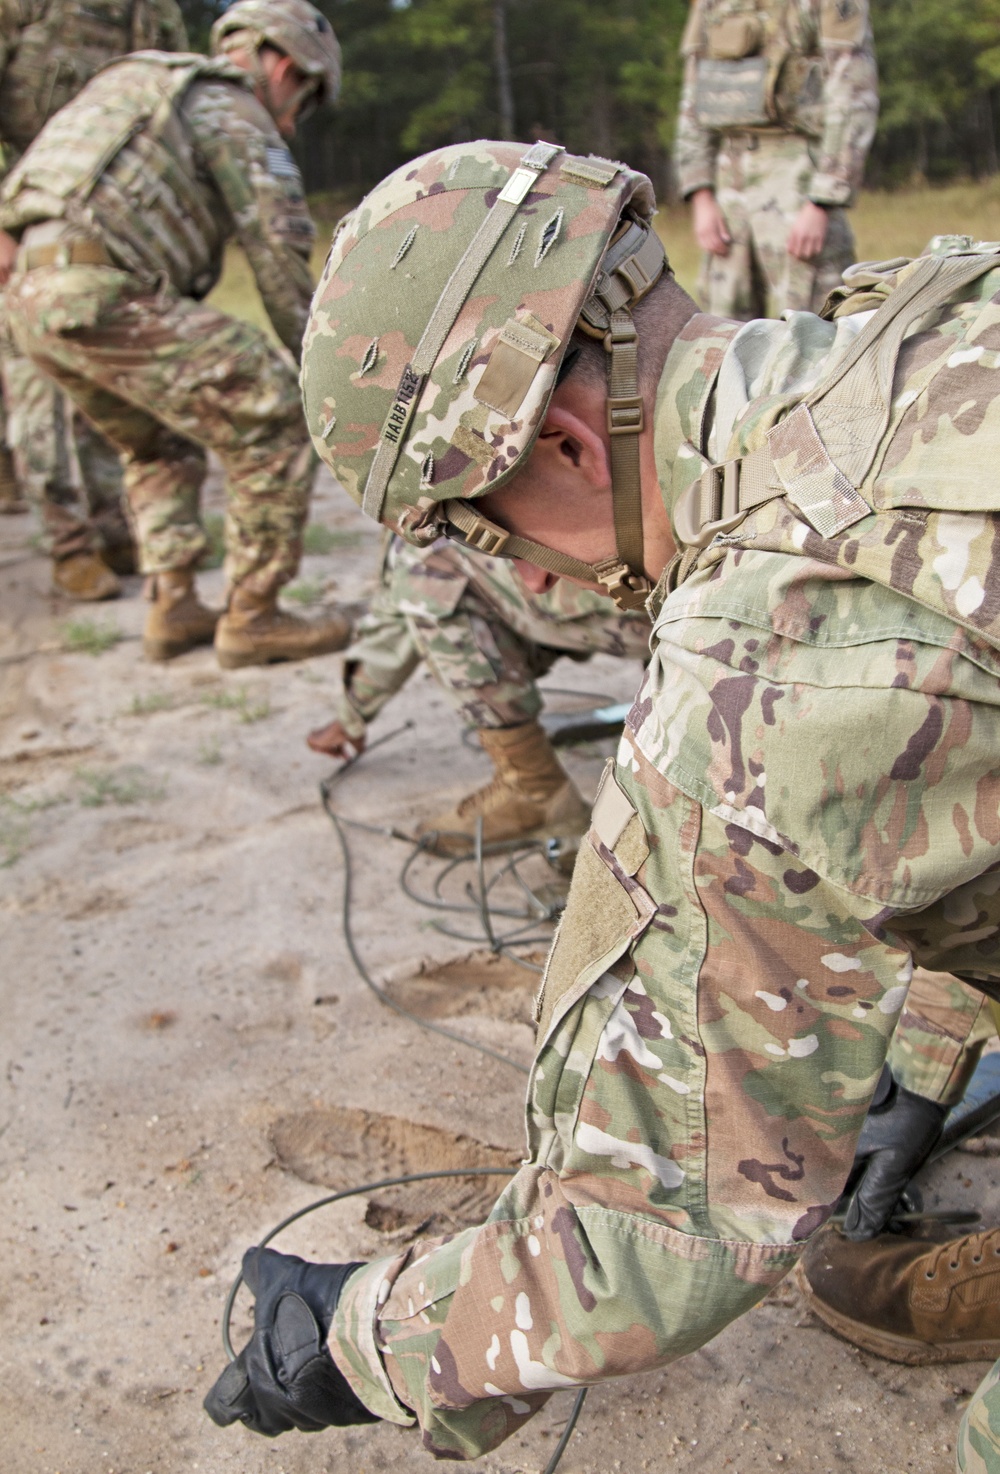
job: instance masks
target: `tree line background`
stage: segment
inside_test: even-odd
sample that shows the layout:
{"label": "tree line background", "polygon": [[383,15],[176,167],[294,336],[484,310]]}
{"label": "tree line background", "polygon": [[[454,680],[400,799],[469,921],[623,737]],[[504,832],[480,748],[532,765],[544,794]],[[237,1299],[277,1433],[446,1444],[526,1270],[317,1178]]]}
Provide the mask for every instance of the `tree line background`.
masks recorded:
{"label": "tree line background", "polygon": [[[308,189],[357,196],[407,158],[439,145],[487,136],[558,141],[573,151],[622,158],[651,175],[660,195],[669,198],[673,187],[670,158],[681,80],[678,44],[688,10],[687,0],[313,0],[332,22],[344,52],[344,84],[338,109],[308,124],[296,146]],[[870,0],[881,84],[881,114],[866,181],[875,186],[992,175],[1000,169],[1000,0]],[[193,43],[204,48],[212,20],[226,5],[215,0],[181,0]]]}

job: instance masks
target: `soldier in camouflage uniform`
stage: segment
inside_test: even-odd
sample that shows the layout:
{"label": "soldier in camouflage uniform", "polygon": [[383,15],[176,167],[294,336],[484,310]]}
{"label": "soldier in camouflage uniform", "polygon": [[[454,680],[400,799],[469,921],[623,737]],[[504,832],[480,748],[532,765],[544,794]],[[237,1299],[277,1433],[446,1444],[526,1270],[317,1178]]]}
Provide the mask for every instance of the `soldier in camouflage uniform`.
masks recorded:
{"label": "soldier in camouflage uniform", "polygon": [[[314,464],[298,401],[295,369],[312,289],[308,258],[314,235],[298,170],[285,144],[303,107],[334,99],[339,83],[339,49],[328,21],[305,0],[238,0],[212,28],[215,58],[144,51],[108,66],[48,124],[4,183],[0,224],[20,238],[16,267],[7,295],[11,328],[20,349],[64,387],[89,418],[123,452],[126,490],[153,599],[143,637],[148,658],[167,659],[214,638],[220,664],[237,666],[322,653],[345,645],[350,625],[338,614],[312,625],[278,609],[277,593],[298,569]],[[227,475],[226,570],[232,591],[223,618],[198,603],[193,572],[208,543],[197,510],[208,448],[218,452]],[[243,245],[284,353],[274,349],[263,332],[202,305],[220,275],[224,245],[233,236]]]}
{"label": "soldier in camouflage uniform", "polygon": [[563,653],[580,661],[597,652],[645,661],[651,627],[644,613],[613,612],[601,596],[560,579],[552,590],[536,596],[526,589],[512,563],[467,551],[444,538],[420,551],[393,537],[386,550],[380,588],[345,657],[343,692],[334,721],[308,737],[312,750],[345,758],[364,749],[367,726],[424,659],[443,693],[478,740],[497,771],[492,781],[417,828],[421,837],[437,836],[432,847],[443,854],[468,851],[481,819],[483,842],[583,834],[590,812],[558,760],[537,718],[543,702],[536,683]]}
{"label": "soldier in camouflage uniform", "polygon": [[708,312],[745,320],[787,310],[817,310],[855,256],[854,240],[845,212],[859,188],[878,112],[877,78],[867,0],[694,0],[682,43],[685,73],[675,147],[680,190],[692,202],[695,237],[704,252],[701,291]]}
{"label": "soldier in camouflage uniform", "polygon": [[[134,572],[135,551],[122,504],[122,473],[117,453],[31,360],[15,355],[0,305],[0,364],[3,402],[0,414],[0,503],[12,510],[21,505],[18,487],[25,487],[40,506],[53,564],[54,585],[69,596],[88,600],[111,597],[121,591],[115,572]],[[176,0],[78,0],[0,0],[0,143],[5,173],[31,144],[49,118],[74,97],[100,68],[117,56],[149,47],[167,51],[186,51],[188,38]],[[15,243],[8,237],[0,243],[0,252],[12,266]]]}
{"label": "soldier in camouflage uniform", "polygon": [[[477,143],[440,150],[399,170],[365,199],[336,236],[314,303],[303,356],[303,401],[316,448],[367,512],[420,544],[445,535],[514,559],[534,593],[562,575],[605,588],[625,607],[649,601],[653,654],[596,800],[540,995],[538,1045],[527,1096],[528,1156],[482,1227],[419,1242],[367,1265],[323,1266],[250,1250],[245,1263],[257,1298],[254,1337],[206,1399],[211,1416],[271,1432],[376,1417],[419,1428],[437,1456],[474,1458],[521,1428],[553,1391],[661,1366],[702,1346],[786,1275],[840,1199],[917,963],[1000,997],[1000,608],[996,574],[1000,248],[953,241],[935,255],[855,269],[825,315],[743,324],[700,314],[665,269],[648,180],[616,162],[570,157],[558,146]],[[998,1387],[988,1388],[969,1422],[979,1431],[1000,1425]]]}

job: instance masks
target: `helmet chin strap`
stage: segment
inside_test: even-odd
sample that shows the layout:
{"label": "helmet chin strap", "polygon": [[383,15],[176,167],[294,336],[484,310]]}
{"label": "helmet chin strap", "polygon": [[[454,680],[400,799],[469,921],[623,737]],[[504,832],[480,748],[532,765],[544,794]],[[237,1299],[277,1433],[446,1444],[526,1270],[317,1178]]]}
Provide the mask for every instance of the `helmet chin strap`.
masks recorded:
{"label": "helmet chin strap", "polygon": [[283,124],[286,120],[294,126],[298,109],[305,99],[314,92],[316,84],[314,78],[306,78],[283,109],[278,109],[274,101],[269,76],[260,56],[261,49],[267,42],[264,36],[258,35],[255,40],[251,58],[250,70],[261,101],[279,129],[283,132]]}
{"label": "helmet chin strap", "polygon": [[616,556],[592,565],[502,529],[476,509],[474,502],[453,499],[436,505],[429,498],[416,509],[424,515],[405,529],[408,536],[433,538],[443,532],[487,555],[521,559],[560,576],[601,586],[622,610],[643,609],[653,586],[644,571],[642,507],[639,438],[644,428],[644,410],[638,382],[638,336],[630,309],[655,285],[667,267],[664,250],[652,227],[642,220],[626,219],[609,247],[577,325],[590,336],[601,340],[608,356],[608,394],[606,406],[616,547]]}

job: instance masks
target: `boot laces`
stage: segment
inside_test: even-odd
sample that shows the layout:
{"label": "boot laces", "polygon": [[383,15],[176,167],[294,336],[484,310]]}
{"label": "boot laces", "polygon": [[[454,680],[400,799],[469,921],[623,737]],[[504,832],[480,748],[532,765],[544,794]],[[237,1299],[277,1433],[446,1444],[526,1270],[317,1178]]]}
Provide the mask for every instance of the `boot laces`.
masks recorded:
{"label": "boot laces", "polygon": [[993,1238],[992,1253],[1000,1258],[1000,1230],[993,1228],[964,1236],[959,1240],[947,1242],[939,1246],[925,1274],[928,1280],[934,1280],[947,1255],[948,1261],[947,1267],[952,1271],[958,1271],[964,1261],[972,1265],[978,1265],[982,1262],[989,1240]]}

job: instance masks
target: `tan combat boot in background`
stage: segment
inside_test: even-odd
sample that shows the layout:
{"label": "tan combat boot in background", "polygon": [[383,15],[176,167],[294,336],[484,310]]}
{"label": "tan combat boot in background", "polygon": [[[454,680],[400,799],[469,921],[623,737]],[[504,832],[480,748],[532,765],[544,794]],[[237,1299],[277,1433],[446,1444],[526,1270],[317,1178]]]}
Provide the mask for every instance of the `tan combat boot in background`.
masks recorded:
{"label": "tan combat boot in background", "polygon": [[143,636],[143,649],[147,658],[156,661],[169,660],[198,646],[212,643],[219,615],[199,602],[195,589],[194,574],[190,569],[159,572],[150,579],[153,602],[146,619]]}
{"label": "tan combat boot in background", "polygon": [[312,622],[279,609],[276,592],[260,595],[236,586],[232,592],[228,609],[219,621],[215,636],[215,648],[219,665],[227,669],[285,661],[294,661],[338,651],[349,644],[352,632],[351,621],[338,611],[329,611]]}
{"label": "tan combat boot in background", "polygon": [[439,837],[428,847],[436,854],[453,856],[469,853],[474,844],[478,818],[482,820],[483,845],[539,838],[579,836],[587,831],[590,809],[562,767],[544,731],[536,720],[510,728],[478,730],[479,741],[497,770],[492,782],[461,799],[456,807],[417,827],[418,838],[435,834]]}
{"label": "tan combat boot in background", "polygon": [[28,504],[23,495],[17,478],[12,454],[7,446],[0,442],[0,514],[18,514],[28,510]]}
{"label": "tan combat boot in background", "polygon": [[80,552],[52,561],[52,576],[53,586],[56,591],[74,600],[84,602],[94,602],[118,597],[121,592],[121,585],[116,575],[107,565],[99,554],[92,552]]}
{"label": "tan combat boot in background", "polygon": [[993,1359],[1000,1355],[1000,1227],[941,1244],[885,1233],[867,1242],[851,1242],[834,1229],[823,1230],[809,1246],[795,1273],[810,1310],[835,1332],[862,1349],[894,1361],[915,1365]]}

